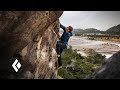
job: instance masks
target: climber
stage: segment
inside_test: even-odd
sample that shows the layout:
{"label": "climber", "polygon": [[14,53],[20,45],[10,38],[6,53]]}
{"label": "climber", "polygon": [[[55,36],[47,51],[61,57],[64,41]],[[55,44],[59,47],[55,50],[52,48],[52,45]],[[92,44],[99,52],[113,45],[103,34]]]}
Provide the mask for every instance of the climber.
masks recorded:
{"label": "climber", "polygon": [[57,41],[56,49],[58,58],[58,69],[62,68],[62,65],[61,54],[64,49],[67,48],[69,39],[72,35],[73,27],[71,26],[66,27],[61,24],[60,25],[60,29],[61,27],[64,31],[61,37],[60,39],[59,37],[59,41]]}

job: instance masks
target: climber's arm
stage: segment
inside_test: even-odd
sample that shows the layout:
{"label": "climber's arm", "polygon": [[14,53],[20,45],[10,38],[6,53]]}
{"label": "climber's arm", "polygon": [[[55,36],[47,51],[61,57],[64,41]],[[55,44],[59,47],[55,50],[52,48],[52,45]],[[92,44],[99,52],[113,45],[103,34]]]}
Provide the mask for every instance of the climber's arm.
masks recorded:
{"label": "climber's arm", "polygon": [[65,32],[66,29],[67,28],[60,23],[60,28],[62,28]]}

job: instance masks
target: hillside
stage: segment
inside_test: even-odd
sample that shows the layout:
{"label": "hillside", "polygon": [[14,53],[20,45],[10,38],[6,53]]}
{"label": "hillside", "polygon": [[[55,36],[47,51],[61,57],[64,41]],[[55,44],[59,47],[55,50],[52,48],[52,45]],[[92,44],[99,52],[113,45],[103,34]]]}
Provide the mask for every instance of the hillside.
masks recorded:
{"label": "hillside", "polygon": [[87,28],[89,29],[85,29],[84,32],[85,33],[100,33],[100,30],[98,30],[94,28]]}
{"label": "hillside", "polygon": [[116,35],[120,35],[120,24],[116,26],[114,26],[105,31],[101,31],[97,29],[93,28],[81,29],[74,29],[74,33],[77,34],[91,33],[98,33],[105,34]]}
{"label": "hillside", "polygon": [[98,30],[94,28],[88,28],[86,29],[74,29],[74,32],[76,32],[79,33],[77,32],[82,33],[100,33],[100,30]]}
{"label": "hillside", "polygon": [[85,29],[74,29],[74,32],[72,32],[76,35],[78,35],[86,33],[103,33],[103,32],[94,28],[89,28]]}
{"label": "hillside", "polygon": [[112,27],[107,30],[106,31],[107,35],[108,34],[120,35],[120,24],[116,26],[114,26]]}

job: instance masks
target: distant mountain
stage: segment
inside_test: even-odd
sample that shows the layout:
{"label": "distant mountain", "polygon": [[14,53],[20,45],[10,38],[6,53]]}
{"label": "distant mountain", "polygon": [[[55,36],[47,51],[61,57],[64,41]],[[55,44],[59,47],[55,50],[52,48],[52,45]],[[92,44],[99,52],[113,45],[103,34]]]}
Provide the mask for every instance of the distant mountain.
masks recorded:
{"label": "distant mountain", "polygon": [[83,29],[74,29],[74,31],[79,31],[80,32],[85,30]]}
{"label": "distant mountain", "polygon": [[112,27],[107,30],[106,31],[107,35],[108,34],[120,35],[120,24],[116,26],[114,26]]}
{"label": "distant mountain", "polygon": [[89,29],[85,29],[84,32],[85,33],[100,33],[100,30],[98,30],[94,28],[87,28]]}
{"label": "distant mountain", "polygon": [[101,31],[94,28],[89,28],[85,29],[74,29],[74,33],[77,34],[90,33],[101,33]]}
{"label": "distant mountain", "polygon": [[81,34],[81,32],[85,31],[82,29],[74,29],[73,33],[76,34]]}
{"label": "distant mountain", "polygon": [[93,28],[89,28],[84,30],[84,33],[98,33],[105,34],[116,35],[120,35],[120,24],[117,25],[112,27],[105,31],[101,31]]}
{"label": "distant mountain", "polygon": [[74,33],[77,34],[90,33],[98,33],[105,34],[116,35],[120,35],[120,24],[116,26],[114,26],[105,31],[101,31],[94,28],[80,29],[74,29]]}

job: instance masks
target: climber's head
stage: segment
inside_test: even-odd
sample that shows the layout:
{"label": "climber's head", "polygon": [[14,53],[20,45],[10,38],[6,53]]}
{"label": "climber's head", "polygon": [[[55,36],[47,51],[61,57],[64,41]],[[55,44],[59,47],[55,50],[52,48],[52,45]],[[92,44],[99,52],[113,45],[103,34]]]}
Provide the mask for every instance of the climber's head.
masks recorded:
{"label": "climber's head", "polygon": [[72,32],[73,31],[73,27],[72,26],[68,26],[66,29],[67,32]]}

